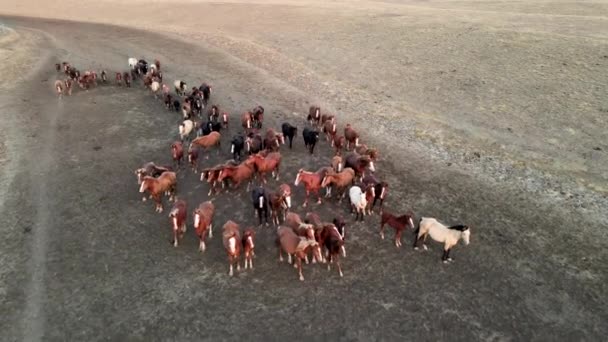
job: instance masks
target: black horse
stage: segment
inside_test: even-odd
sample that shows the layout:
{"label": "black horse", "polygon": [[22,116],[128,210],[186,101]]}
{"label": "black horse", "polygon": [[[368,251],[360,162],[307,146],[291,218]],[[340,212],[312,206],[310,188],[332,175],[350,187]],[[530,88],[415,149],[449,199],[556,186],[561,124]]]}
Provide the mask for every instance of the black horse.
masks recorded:
{"label": "black horse", "polygon": [[308,127],[305,127],[303,131],[303,140],[304,138],[305,145],[309,150],[310,154],[313,154],[315,145],[318,141],[319,137],[319,131],[315,129],[312,129]]}
{"label": "black horse", "polygon": [[252,203],[259,219],[259,225],[262,225],[262,213],[264,213],[265,220],[267,227],[269,224],[269,197],[267,191],[263,187],[259,187],[252,190]]}
{"label": "black horse", "polygon": [[244,147],[244,137],[241,135],[235,135],[232,140],[231,143],[231,152],[235,161],[240,161],[241,159],[241,153]]}
{"label": "black horse", "polygon": [[294,138],[297,134],[297,127],[290,125],[292,124],[287,123],[283,123],[282,126],[282,132],[284,136],[285,137],[289,139],[289,148],[292,149],[292,142]]}

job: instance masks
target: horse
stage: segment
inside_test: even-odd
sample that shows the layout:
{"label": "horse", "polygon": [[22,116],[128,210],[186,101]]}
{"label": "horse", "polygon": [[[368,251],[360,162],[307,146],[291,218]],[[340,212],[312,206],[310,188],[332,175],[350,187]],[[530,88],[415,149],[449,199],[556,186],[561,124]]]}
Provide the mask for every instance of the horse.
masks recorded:
{"label": "horse", "polygon": [[[341,216],[340,216],[333,218],[333,224],[338,230],[343,240],[345,240],[345,236],[346,224],[344,220]],[[343,257],[346,257],[346,251],[344,245],[342,247],[342,251]]]}
{"label": "horse", "polygon": [[319,126],[320,120],[321,120],[320,107],[315,105],[314,105],[309,108],[309,113],[307,117],[307,119],[309,122],[311,126]]}
{"label": "horse", "polygon": [[[353,169],[349,167],[345,167],[341,172],[337,173],[333,172],[327,173],[322,181],[321,186],[324,187],[328,187],[333,184],[335,186],[338,193],[339,203],[345,195],[345,190],[348,185],[352,184],[355,176],[355,173]],[[330,188],[325,197],[331,197],[331,190]]]}
{"label": "horse", "polygon": [[334,141],[336,137],[337,131],[337,124],[332,120],[328,120],[330,121],[326,121],[323,125],[323,133],[325,134],[326,140],[326,141],[330,142],[332,146],[334,145]]}
{"label": "horse", "polygon": [[266,132],[266,135],[263,141],[263,148],[267,149],[271,151],[277,151],[280,147],[280,145],[285,143],[284,137],[282,133],[276,133],[273,128],[268,128]]}
{"label": "horse", "polygon": [[359,186],[352,186],[349,191],[349,195],[351,206],[351,214],[354,210],[356,213],[356,217],[355,221],[357,221],[360,217],[363,222],[365,214],[365,209],[367,205],[366,195]]}
{"label": "horse", "polygon": [[101,77],[101,79],[103,83],[107,83],[107,74],[105,70],[102,70],[100,75]]}
{"label": "horse", "polygon": [[[209,135],[198,137],[193,140],[192,141],[190,145],[190,146],[197,145],[202,148],[206,151],[210,148],[214,146],[218,146],[218,155],[220,152],[220,142],[221,134],[218,132],[211,132]],[[206,159],[210,158],[207,154]]]}
{"label": "horse", "polygon": [[359,177],[362,180],[365,174],[365,169],[369,168],[370,172],[376,172],[375,168],[374,163],[368,155],[362,156],[354,152],[352,152],[345,156],[345,160],[344,165],[345,168],[350,167],[355,171],[355,175]]}
{"label": "horse", "polygon": [[388,191],[388,183],[383,181],[379,181],[374,175],[370,174],[364,177],[362,181],[368,188],[371,192],[371,197],[368,198],[368,209],[371,215],[376,203],[379,199],[380,207],[380,213],[383,209],[383,202],[387,195]]}
{"label": "horse", "polygon": [[183,157],[184,156],[183,145],[181,141],[176,141],[171,145],[172,157],[172,158],[175,164],[178,169],[180,168]]}
{"label": "horse", "polygon": [[264,109],[262,106],[258,105],[251,111],[252,119],[252,123],[254,127],[259,129],[262,127],[264,115]]}
{"label": "horse", "polygon": [[261,180],[264,184],[267,183],[266,179],[265,174],[270,171],[273,177],[278,181],[279,179],[279,170],[281,162],[281,154],[278,152],[270,152],[267,156],[263,157],[260,153],[251,155],[249,158],[255,165],[255,167],[259,175]]}
{"label": "horse", "polygon": [[347,144],[346,150],[350,150],[351,149],[351,145],[355,145],[353,146],[355,147],[359,146],[359,134],[352,128],[351,124],[347,124],[345,128],[344,129],[344,136],[346,140]]}
{"label": "horse", "polygon": [[175,82],[174,80],[174,85],[176,94],[180,96],[184,96],[187,89],[187,84],[184,82],[180,80],[176,80]]}
{"label": "horse", "polygon": [[164,103],[167,110],[170,110],[172,108],[173,100],[172,96],[171,94],[167,94],[165,95],[164,96]]}
{"label": "horse", "polygon": [[131,69],[134,70],[136,65],[138,64],[138,60],[136,58],[130,57],[132,58],[128,58],[128,64]]}
{"label": "horse", "polygon": [[57,72],[60,72],[61,70],[61,64],[59,63],[55,63],[55,68]]}
{"label": "horse", "polygon": [[208,102],[210,98],[210,96],[212,92],[212,86],[205,83],[201,83],[203,84],[198,89],[202,92],[204,104],[206,105]]}
{"label": "horse", "polygon": [[193,121],[188,119],[179,124],[178,128],[178,132],[180,136],[181,141],[184,142],[184,140],[190,136],[194,129],[194,123]]}
{"label": "horse", "polygon": [[191,104],[192,112],[198,117],[202,117],[202,110],[204,109],[204,105],[200,98],[199,97],[195,97],[192,102]]}
{"label": "horse", "polygon": [[[170,171],[166,171],[157,178],[149,176],[145,176],[143,177],[139,191],[141,193],[148,191],[149,195],[153,198],[156,203],[156,207],[155,211],[159,213],[163,211],[161,196],[164,192],[169,194],[169,201],[173,200],[175,196],[177,182],[176,181],[176,176],[175,172]],[[145,201],[145,196],[142,200]]]}
{"label": "horse", "polygon": [[231,141],[231,153],[235,161],[240,161],[241,159],[241,152],[244,148],[245,140],[243,136],[239,134],[234,136],[233,137]]}
{"label": "horse", "polygon": [[63,82],[60,80],[56,80],[54,84],[55,89],[56,89],[57,94],[61,99],[63,92]]}
{"label": "horse", "polygon": [[189,102],[185,101],[182,105],[182,115],[184,119],[188,119],[191,118],[192,114],[192,111],[191,106]]}
{"label": "horse", "polygon": [[127,87],[131,87],[131,80],[132,78],[130,74],[126,72],[125,72],[123,76],[123,77],[125,84]]}
{"label": "horse", "polygon": [[158,91],[160,90],[161,86],[159,82],[157,81],[153,81],[150,85],[150,89],[154,95],[155,99],[158,98]]}
{"label": "horse", "polygon": [[306,207],[308,203],[308,198],[311,191],[316,195],[318,199],[317,203],[321,204],[322,201],[319,192],[322,186],[322,182],[328,170],[324,167],[313,173],[314,172],[305,171],[304,169],[300,169],[297,174],[294,184],[297,187],[300,183],[300,182],[304,184],[306,191],[306,197],[304,202],[303,207]]}
{"label": "horse", "polygon": [[377,149],[373,148],[368,148],[366,144],[362,144],[356,147],[355,148],[355,152],[361,155],[367,155],[374,162],[376,162],[379,158],[379,153]]}
{"label": "horse", "polygon": [[194,146],[189,146],[187,154],[188,154],[188,162],[190,165],[194,173],[197,173],[198,169],[198,161],[199,149],[201,148]]}
{"label": "horse", "polygon": [[260,186],[261,187],[254,188],[251,193],[252,197],[252,202],[254,209],[254,213],[256,213],[259,219],[259,225],[262,226],[262,211],[264,215],[266,223],[266,226],[268,226],[268,219],[270,207],[269,196],[264,188]]}
{"label": "horse", "polygon": [[187,206],[186,202],[183,200],[177,200],[174,204],[172,209],[168,215],[172,222],[173,242],[174,247],[178,247],[178,240],[182,239],[185,232],[186,232]]}
{"label": "horse", "polygon": [[238,224],[231,220],[224,223],[222,236],[223,240],[223,244],[225,249],[228,256],[229,263],[230,267],[229,272],[229,276],[233,276],[233,264],[236,263],[236,267],[238,272],[240,270],[239,259],[242,247],[241,243],[241,239],[240,228]]}
{"label": "horse", "polygon": [[221,182],[225,179],[231,179],[233,183],[233,188],[237,189],[241,182],[248,181],[246,191],[249,191],[251,184],[251,180],[255,171],[255,167],[252,161],[247,160],[236,166],[224,166],[221,170],[218,177],[218,181]]}
{"label": "horse", "polygon": [[290,125],[292,124],[287,123],[283,123],[282,125],[282,129],[283,137],[287,137],[289,140],[289,148],[292,149],[292,142],[294,138],[297,134],[297,127]]}
{"label": "horse", "polygon": [[155,178],[159,176],[163,173],[167,171],[172,171],[171,167],[157,165],[153,162],[149,162],[141,166],[143,167],[136,170],[135,169],[135,173],[138,179],[138,184],[140,185],[142,183],[143,177],[148,176],[155,177]]}
{"label": "horse", "polygon": [[341,156],[335,156],[332,158],[331,165],[332,167],[335,172],[341,172],[343,168],[344,164]]}
{"label": "horse", "polygon": [[262,138],[259,134],[255,134],[254,132],[250,132],[245,140],[245,144],[247,153],[250,155],[259,153],[262,149],[262,147],[263,143]]}
{"label": "horse", "polygon": [[[208,194],[209,197],[214,192],[220,192],[216,187],[219,180],[219,176],[222,170],[227,166],[239,166],[231,161],[224,164],[217,165],[211,168],[201,170],[201,174],[200,179],[201,181],[206,180],[210,184],[210,188]],[[222,187],[225,185],[225,181],[221,181]]]}
{"label": "horse", "polygon": [[253,269],[253,263],[254,249],[255,245],[254,243],[255,235],[255,231],[251,228],[247,228],[244,232],[242,240],[243,252],[245,260],[244,268],[247,269],[249,265],[249,269]]}
{"label": "horse", "polygon": [[211,121],[218,121],[220,113],[219,108],[216,104],[211,107],[211,111],[208,115],[208,120]]}
{"label": "horse", "polygon": [[181,108],[181,105],[179,100],[175,99],[172,104],[175,111],[175,112],[179,112]]}
{"label": "horse", "polygon": [[319,244],[314,239],[312,240],[296,235],[290,227],[280,226],[277,231],[277,238],[276,242],[279,248],[279,261],[284,261],[282,256],[283,250],[288,256],[288,262],[291,263],[291,255],[295,254],[296,263],[294,267],[297,267],[300,281],[305,281],[302,272],[302,259],[305,259],[307,251],[312,248],[316,258],[321,261],[320,249],[318,248]]}
{"label": "horse", "polygon": [[195,209],[193,213],[194,219],[194,226],[195,232],[199,239],[199,251],[204,252],[206,248],[206,242],[207,230],[209,238],[212,238],[212,223],[215,211],[215,205],[210,201],[205,201],[200,204],[197,209]]}
{"label": "horse", "polygon": [[224,128],[228,128],[229,118],[229,114],[225,111],[223,112],[222,113],[222,124]]}
{"label": "horse", "polygon": [[252,124],[253,119],[251,113],[247,111],[241,115],[241,124],[247,134],[251,129],[253,127]]}
{"label": "horse", "polygon": [[402,233],[409,225],[413,231],[415,228],[413,221],[413,214],[409,213],[402,215],[398,217],[386,211],[381,214],[380,231],[380,235],[381,239],[384,239],[384,226],[387,224],[395,230],[395,235],[394,242],[396,247],[402,247],[401,239]]}
{"label": "horse", "polygon": [[314,148],[317,142],[319,137],[319,133],[317,130],[309,128],[310,127],[305,127],[303,130],[303,137],[305,144],[305,145],[309,150],[310,154],[313,154],[314,150]]}
{"label": "horse", "polygon": [[269,193],[269,202],[271,210],[271,219],[276,226],[280,225],[279,218],[281,212],[283,217],[284,222],[286,218],[286,213],[289,208],[291,208],[291,190],[288,184],[281,184],[278,191]]}
{"label": "horse", "polygon": [[72,93],[72,80],[68,78],[64,80],[65,90],[65,92],[67,95],[71,95]]}
{"label": "horse", "polygon": [[452,248],[462,239],[465,245],[470,244],[470,236],[471,232],[469,226],[465,225],[446,226],[437,221],[435,218],[422,217],[419,222],[418,227],[414,233],[418,236],[413,247],[418,250],[420,243],[426,251],[427,247],[425,243],[427,235],[436,241],[444,244],[444,251],[442,256],[442,260],[445,264],[454,260],[449,255]]}
{"label": "horse", "polygon": [[343,277],[343,274],[339,260],[339,256],[340,252],[344,250],[344,241],[337,228],[333,225],[325,225],[321,233],[323,243],[328,252],[328,258],[327,262],[328,272],[331,268],[331,264],[335,260],[339,273],[340,277]]}

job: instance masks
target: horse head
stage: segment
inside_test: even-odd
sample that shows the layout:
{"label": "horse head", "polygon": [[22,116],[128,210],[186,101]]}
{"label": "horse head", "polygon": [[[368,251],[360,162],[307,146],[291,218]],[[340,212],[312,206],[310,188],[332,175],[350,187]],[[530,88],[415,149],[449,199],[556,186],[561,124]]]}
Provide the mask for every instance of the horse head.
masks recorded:
{"label": "horse head", "polygon": [[468,245],[470,242],[470,236],[471,232],[469,227],[465,225],[463,228],[461,235],[461,237],[465,245]]}

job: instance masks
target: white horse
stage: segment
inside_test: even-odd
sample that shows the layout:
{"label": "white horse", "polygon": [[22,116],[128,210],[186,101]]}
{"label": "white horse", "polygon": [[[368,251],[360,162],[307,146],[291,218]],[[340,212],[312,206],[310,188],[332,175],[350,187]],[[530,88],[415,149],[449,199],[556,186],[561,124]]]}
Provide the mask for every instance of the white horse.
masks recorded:
{"label": "white horse", "polygon": [[133,70],[138,63],[138,60],[135,58],[132,57],[128,59],[128,64],[132,70]]}
{"label": "white horse", "polygon": [[187,84],[184,82],[180,80],[176,80],[174,83],[175,90],[178,95],[184,95],[185,93],[187,88]]}
{"label": "white horse", "polygon": [[365,215],[365,209],[367,205],[366,195],[359,186],[352,186],[349,191],[349,196],[351,204],[351,214],[354,209],[356,212],[356,219],[357,221],[360,215],[362,222]]}
{"label": "white horse", "polygon": [[157,98],[157,94],[160,89],[161,86],[159,82],[155,81],[153,81],[150,86],[151,91],[154,93],[155,98]]}
{"label": "white horse", "polygon": [[183,142],[185,138],[189,137],[192,132],[194,128],[194,123],[193,121],[188,119],[189,120],[184,120],[178,127],[178,131],[181,139]]}
{"label": "white horse", "polygon": [[445,263],[453,260],[449,255],[451,249],[462,239],[465,245],[468,245],[470,241],[470,228],[466,225],[446,226],[437,221],[435,218],[430,218],[422,217],[419,223],[419,228],[414,232],[417,233],[417,238],[413,248],[418,249],[421,242],[423,247],[426,251],[427,247],[424,243],[427,235],[437,242],[444,243],[444,250],[442,260]]}

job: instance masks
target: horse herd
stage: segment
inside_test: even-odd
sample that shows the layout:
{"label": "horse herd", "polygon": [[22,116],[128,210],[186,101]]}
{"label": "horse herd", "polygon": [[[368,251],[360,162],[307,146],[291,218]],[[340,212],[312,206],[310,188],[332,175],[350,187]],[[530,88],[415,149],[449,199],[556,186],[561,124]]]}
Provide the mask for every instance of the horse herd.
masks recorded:
{"label": "horse herd", "polygon": [[[208,197],[239,187],[244,182],[260,226],[269,224],[269,217],[276,228],[276,244],[281,262],[285,252],[289,263],[298,269],[299,280],[304,280],[301,262],[326,263],[328,267],[335,262],[340,276],[343,276],[339,256],[345,257],[346,221],[338,214],[330,221],[324,221],[315,212],[307,212],[303,220],[297,213],[292,212],[291,187],[286,182],[273,189],[267,186],[267,174],[279,182],[281,161],[281,147],[288,139],[290,151],[299,128],[285,121],[281,127],[281,134],[269,127],[262,135],[264,108],[259,106],[244,112],[239,119],[243,130],[230,139],[230,161],[199,170],[199,157],[209,158],[210,150],[216,149],[218,156],[221,152],[222,131],[229,127],[229,114],[216,104],[208,108],[213,86],[204,83],[189,90],[186,82],[177,79],[174,83],[175,96],[163,81],[160,62],[149,63],[143,59],[128,58],[129,71],[115,73],[114,84],[128,87],[137,79],[158,98],[160,90],[166,109],[181,114],[177,138],[170,146],[173,166],[162,166],[150,161],[135,171],[143,201],[153,199],[157,213],[163,212],[163,197],[174,203],[169,213],[173,246],[178,246],[187,229],[188,205],[185,200],[176,196],[178,171],[186,168],[186,161],[194,174],[200,173],[200,180],[209,184]],[[424,242],[427,236],[445,245],[442,257],[444,263],[451,262],[450,251],[461,239],[467,246],[470,238],[470,228],[466,225],[447,226],[433,218],[421,217],[416,228],[414,221],[414,214],[410,211],[402,215],[394,215],[382,208],[390,185],[376,177],[376,164],[379,159],[379,150],[361,144],[359,134],[351,124],[346,124],[342,135],[338,132],[336,115],[322,113],[320,106],[311,106],[302,135],[307,151],[312,155],[322,132],[335,153],[330,162],[316,170],[299,169],[293,184],[297,188],[302,184],[306,193],[303,207],[307,207],[310,195],[316,195],[318,205],[322,203],[322,197],[331,198],[334,192],[339,203],[348,195],[351,210],[356,216],[354,221],[363,221],[365,215],[372,215],[377,203],[380,209],[380,237],[384,240],[384,228],[387,224],[395,230],[394,245],[400,248],[403,231],[409,227],[415,234],[414,248],[427,248]],[[240,269],[240,257],[244,257],[244,269],[253,268],[253,262],[256,232],[254,227],[241,228],[235,221],[229,219],[222,227],[222,238],[229,262],[229,275]],[[101,83],[109,84],[108,73],[101,69],[99,79],[95,70],[82,73],[67,62],[55,64],[57,72],[64,72],[67,78],[55,81],[55,89],[59,97],[72,94],[72,85],[75,81],[81,89],[87,90]],[[200,203],[192,212],[194,231],[199,240],[199,251],[205,252],[207,237],[212,238],[215,207],[212,199]],[[255,178],[259,183],[250,192]]]}

